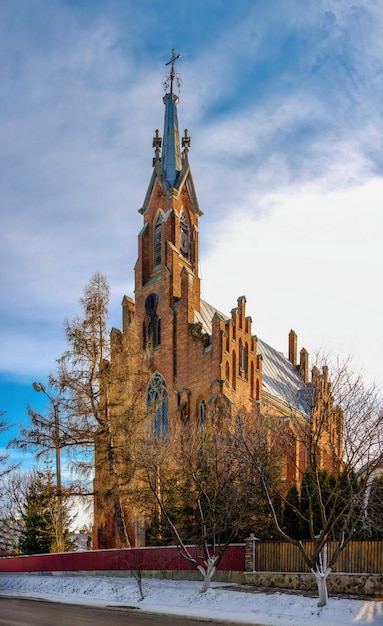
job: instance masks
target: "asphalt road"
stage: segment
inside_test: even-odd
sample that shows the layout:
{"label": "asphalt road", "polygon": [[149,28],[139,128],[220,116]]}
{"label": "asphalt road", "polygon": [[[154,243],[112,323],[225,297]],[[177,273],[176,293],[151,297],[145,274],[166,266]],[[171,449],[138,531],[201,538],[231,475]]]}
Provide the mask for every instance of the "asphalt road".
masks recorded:
{"label": "asphalt road", "polygon": [[222,626],[221,622],[195,620],[191,618],[141,613],[128,607],[102,608],[56,603],[29,599],[0,597],[0,626],[123,626],[204,626],[208,623],[212,626]]}

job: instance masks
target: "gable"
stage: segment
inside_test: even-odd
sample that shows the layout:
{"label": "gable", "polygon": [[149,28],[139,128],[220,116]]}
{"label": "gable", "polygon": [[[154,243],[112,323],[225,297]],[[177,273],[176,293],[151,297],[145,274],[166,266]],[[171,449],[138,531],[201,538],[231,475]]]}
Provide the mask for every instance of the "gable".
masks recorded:
{"label": "gable", "polygon": [[[273,348],[265,342],[257,338],[257,353],[262,356],[262,390],[277,400],[298,410],[309,417],[314,399],[314,389],[305,385],[296,368],[284,355]],[[201,300],[200,311],[195,311],[195,323],[202,323],[202,333],[212,334],[212,319],[216,313],[222,320],[227,322],[229,318],[205,301]]]}

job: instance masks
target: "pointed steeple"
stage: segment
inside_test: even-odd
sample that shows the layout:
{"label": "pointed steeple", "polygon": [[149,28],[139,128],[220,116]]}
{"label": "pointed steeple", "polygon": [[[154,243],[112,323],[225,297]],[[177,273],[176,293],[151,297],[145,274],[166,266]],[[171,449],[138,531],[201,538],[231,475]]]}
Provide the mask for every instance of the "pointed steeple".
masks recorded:
{"label": "pointed steeple", "polygon": [[174,63],[181,56],[176,54],[173,48],[171,60],[165,65],[171,65],[171,69],[169,74],[164,81],[165,87],[169,92],[165,95],[163,99],[165,106],[165,116],[162,149],[162,162],[164,174],[167,181],[171,188],[174,186],[178,173],[182,170],[182,166],[180,140],[178,127],[177,106],[179,99],[173,92],[173,85],[176,78],[174,67]]}
{"label": "pointed steeple", "polygon": [[171,60],[165,65],[171,65],[171,69],[163,80],[166,95],[162,98],[165,105],[164,133],[162,138],[158,129],[156,129],[152,145],[154,149],[153,170],[143,205],[138,211],[145,215],[150,206],[155,186],[159,184],[166,198],[178,198],[187,180],[187,186],[192,208],[195,214],[199,216],[203,214],[199,207],[190,168],[188,157],[191,141],[187,128],[181,138],[179,133],[177,112],[178,96],[173,92],[174,82],[180,89],[182,82],[174,70],[174,63],[181,55],[176,55],[173,48]]}

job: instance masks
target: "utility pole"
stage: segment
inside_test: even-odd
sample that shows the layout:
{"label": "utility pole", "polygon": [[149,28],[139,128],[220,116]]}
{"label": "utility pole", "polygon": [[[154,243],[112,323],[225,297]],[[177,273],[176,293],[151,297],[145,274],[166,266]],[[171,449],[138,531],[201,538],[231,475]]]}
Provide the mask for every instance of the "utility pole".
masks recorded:
{"label": "utility pole", "polygon": [[59,404],[58,400],[50,395],[43,384],[38,382],[33,382],[33,388],[38,392],[42,391],[49,399],[52,404],[54,412],[54,439],[56,463],[56,484],[57,506],[57,552],[65,552],[64,544],[63,529],[62,500],[61,471],[61,457],[60,434],[59,409]]}

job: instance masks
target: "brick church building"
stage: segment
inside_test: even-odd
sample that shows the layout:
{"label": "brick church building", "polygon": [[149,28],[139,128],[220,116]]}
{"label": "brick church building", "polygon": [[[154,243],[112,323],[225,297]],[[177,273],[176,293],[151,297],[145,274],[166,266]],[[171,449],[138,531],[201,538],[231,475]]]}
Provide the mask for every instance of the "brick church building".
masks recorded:
{"label": "brick church building", "polygon": [[[196,425],[208,423],[209,416],[216,406],[225,406],[228,412],[243,409],[255,415],[265,406],[281,415],[290,415],[292,410],[310,425],[314,423],[316,407],[332,395],[325,367],[321,372],[315,368],[309,377],[308,352],[301,348],[298,359],[297,335],[291,330],[287,338],[288,353],[286,357],[257,336],[246,306],[246,296],[240,296],[229,314],[222,313],[211,304],[201,299],[199,269],[199,240],[200,219],[204,213],[200,209],[189,162],[190,138],[186,129],[180,138],[177,116],[178,97],[174,92],[176,79],[173,55],[164,102],[164,130],[161,138],[157,129],[153,141],[154,154],[152,172],[142,208],[143,226],[138,235],[138,257],[135,269],[135,300],[125,295],[122,305],[122,331],[112,329],[112,345],[121,345],[123,338],[129,334],[133,319],[137,342],[142,348],[142,367],[146,373],[142,402],[152,417],[154,429],[159,436],[166,437],[179,424],[187,421]],[[323,451],[323,466],[333,471],[341,456],[342,422],[340,413],[334,412],[328,431],[328,438]],[[101,505],[96,496],[94,548],[118,547],[111,520],[107,525],[99,516]],[[297,441],[294,459],[286,459],[283,476],[287,483],[299,479],[297,471],[304,468],[304,455]],[[102,479],[97,473],[97,462],[95,484]]]}

